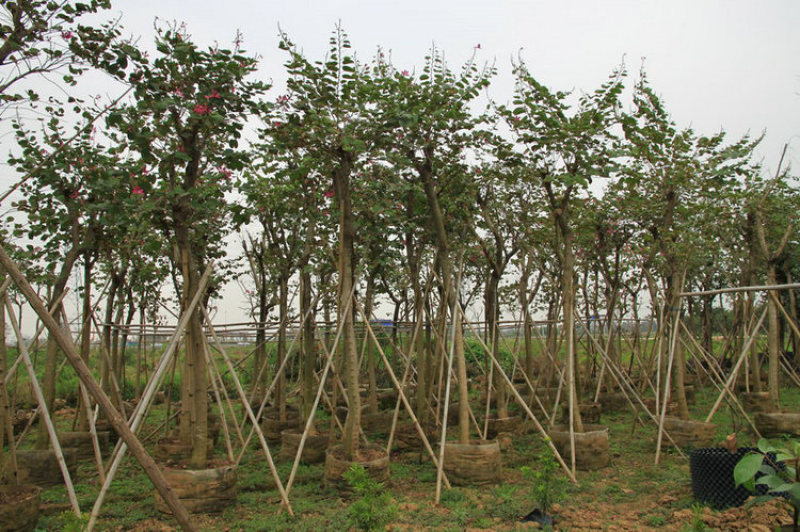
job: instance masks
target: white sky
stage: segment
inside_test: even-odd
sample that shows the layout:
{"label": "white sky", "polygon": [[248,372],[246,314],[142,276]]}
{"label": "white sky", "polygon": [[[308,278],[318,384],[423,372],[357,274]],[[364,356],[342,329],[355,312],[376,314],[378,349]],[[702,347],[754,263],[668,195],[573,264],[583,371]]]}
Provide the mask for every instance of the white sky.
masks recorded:
{"label": "white sky", "polygon": [[[456,70],[477,50],[477,60],[495,63],[500,72],[489,92],[496,101],[506,103],[512,95],[511,57],[522,56],[533,75],[552,89],[592,91],[625,59],[630,77],[635,78],[643,59],[652,86],[661,94],[679,127],[693,126],[699,134],[712,134],[724,128],[732,141],[750,131],[754,136],[767,131],[758,153],[768,171],[774,171],[783,143],[789,143],[788,162],[800,168],[800,36],[800,3],[795,0],[746,1],[742,0],[597,1],[445,0],[299,0],[291,1],[250,0],[123,0],[115,1],[110,16],[119,16],[127,33],[141,36],[140,46],[151,47],[154,19],[183,22],[197,44],[228,46],[238,29],[243,32],[245,49],[262,57],[261,74],[275,83],[271,99],[280,94],[285,78],[282,65],[287,56],[278,49],[278,24],[311,59],[321,59],[327,50],[329,35],[340,21],[362,61],[371,59],[379,45],[391,53],[394,64],[401,69],[420,68],[431,45],[435,43]],[[245,319],[239,290],[232,282],[215,322],[231,322]],[[2,152],[9,149],[3,139]]]}
{"label": "white sky", "polygon": [[133,34],[142,36],[142,45],[152,42],[153,18],[186,22],[189,32],[198,43],[230,43],[237,29],[243,32],[246,49],[262,56],[262,74],[275,82],[277,96],[284,79],[282,65],[286,57],[277,47],[278,24],[313,59],[323,58],[333,26],[340,20],[360,58],[370,60],[378,46],[390,50],[395,64],[400,68],[420,67],[432,43],[445,52],[453,68],[458,68],[480,43],[477,59],[495,63],[500,73],[489,93],[499,102],[509,101],[512,91],[510,59],[520,53],[536,77],[553,89],[593,90],[625,58],[630,77],[636,75],[643,58],[652,86],[663,96],[676,122],[708,135],[724,128],[733,139],[748,132],[768,134],[760,151],[766,167],[775,167],[783,144],[790,143],[790,159],[796,168],[800,162],[800,45],[800,3],[795,0],[746,1],[740,0],[599,1],[445,0],[308,0],[304,1],[230,0],[221,3],[202,0],[121,0],[114,3],[113,12],[121,14],[123,25]]}

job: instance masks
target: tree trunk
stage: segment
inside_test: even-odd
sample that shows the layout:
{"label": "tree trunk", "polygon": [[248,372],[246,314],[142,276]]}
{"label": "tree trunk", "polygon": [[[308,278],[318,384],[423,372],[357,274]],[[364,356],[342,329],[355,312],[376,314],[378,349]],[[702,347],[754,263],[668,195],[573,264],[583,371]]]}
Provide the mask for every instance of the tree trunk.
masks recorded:
{"label": "tree trunk", "polygon": [[449,244],[444,222],[444,216],[440,206],[432,169],[433,150],[429,146],[425,150],[425,161],[419,169],[421,175],[430,213],[431,220],[436,237],[438,262],[442,276],[443,297],[447,298],[451,319],[454,329],[453,354],[456,364],[459,394],[459,442],[463,444],[469,444],[469,413],[466,363],[464,352],[461,312],[459,306],[454,285],[452,281],[452,266],[449,253]]}
{"label": "tree trunk", "polygon": [[[379,409],[378,405],[377,390],[376,367],[374,348],[372,340],[366,332],[366,323],[363,342],[367,359],[368,383],[367,412],[371,414],[377,414]],[[375,272],[370,272],[367,282],[364,305],[364,311],[367,321],[369,322],[372,312],[374,294],[375,276]]]}
{"label": "tree trunk", "polygon": [[[89,363],[91,344],[91,326],[92,322],[91,315],[92,310],[91,299],[91,293],[92,271],[93,262],[85,253],[84,260],[82,305],[81,320],[82,324],[81,333],[80,356],[89,367]],[[83,401],[83,395],[79,393],[78,401],[76,431],[88,431],[88,418],[87,413],[89,405],[84,408]]]}
{"label": "tree trunk", "polygon": [[343,448],[346,460],[350,461],[354,460],[359,449],[359,439],[361,411],[359,380],[358,354],[355,336],[353,295],[355,258],[354,253],[355,227],[353,221],[350,175],[353,162],[349,153],[343,150],[340,154],[340,166],[333,171],[334,190],[338,201],[340,213],[339,227],[340,231],[339,240],[340,244],[339,265],[338,316],[342,323],[343,367],[345,386],[348,399],[348,411],[344,427]]}
{"label": "tree trunk", "polygon": [[[314,378],[316,359],[314,317],[314,313],[311,308],[312,300],[312,284],[311,274],[302,266],[300,272],[300,313],[303,319],[302,330],[301,354],[302,360],[302,387],[301,392],[302,418],[305,423],[311,415],[311,410],[314,400],[316,387]],[[311,429],[315,433],[313,423]]]}
{"label": "tree trunk", "polygon": [[[56,371],[59,348],[52,334],[47,337],[45,368],[42,388],[48,411],[52,413],[55,399],[55,389]],[[61,297],[65,290],[74,264],[78,257],[78,246],[75,242],[73,247],[67,252],[59,274],[53,286],[48,308]],[[49,444],[49,435],[47,431],[47,424],[42,422],[37,436],[36,449],[46,449]],[[62,326],[63,303],[59,303],[51,312],[57,325]]]}
{"label": "tree trunk", "polygon": [[[780,409],[780,392],[779,388],[780,356],[778,310],[776,303],[772,297],[767,297],[768,309],[768,316],[767,314],[768,326],[767,340],[768,348],[768,380],[767,385],[770,401],[776,409]],[[772,286],[777,284],[777,270],[774,264],[770,263],[768,267],[767,278],[767,284]],[[777,296],[777,292],[773,292]]]}
{"label": "tree trunk", "polygon": [[286,334],[289,319],[288,298],[288,286],[289,276],[286,274],[282,274],[279,279],[279,321],[277,339],[277,353],[275,365],[277,376],[277,382],[275,388],[275,403],[277,407],[280,421],[286,421],[287,417],[286,406],[286,371],[283,363],[287,355]]}

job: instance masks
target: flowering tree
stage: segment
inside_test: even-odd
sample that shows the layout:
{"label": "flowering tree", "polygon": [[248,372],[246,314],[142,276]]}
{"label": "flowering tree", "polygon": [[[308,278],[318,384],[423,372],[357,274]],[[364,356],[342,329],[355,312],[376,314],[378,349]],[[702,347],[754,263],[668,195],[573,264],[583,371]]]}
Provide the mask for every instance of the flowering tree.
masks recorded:
{"label": "flowering tree", "polygon": [[[191,41],[182,28],[159,28],[155,44],[159,55],[151,62],[142,62],[134,74],[134,102],[112,113],[107,121],[122,151],[140,171],[130,181],[131,192],[140,198],[140,208],[152,230],[164,235],[169,244],[169,257],[180,276],[178,291],[181,308],[186,309],[198,290],[198,282],[208,262],[223,257],[222,237],[231,229],[232,219],[226,196],[233,188],[233,173],[242,169],[248,164],[248,153],[238,146],[247,117],[264,109],[260,97],[267,88],[263,83],[245,80],[256,69],[256,60],[244,54],[237,41],[232,50],[213,48],[203,50]],[[187,328],[186,349],[182,381],[182,412],[179,431],[182,441],[192,447],[192,467],[203,468],[207,457],[207,401],[206,348],[200,309],[191,315]],[[203,295],[203,302],[212,294],[208,292]]]}

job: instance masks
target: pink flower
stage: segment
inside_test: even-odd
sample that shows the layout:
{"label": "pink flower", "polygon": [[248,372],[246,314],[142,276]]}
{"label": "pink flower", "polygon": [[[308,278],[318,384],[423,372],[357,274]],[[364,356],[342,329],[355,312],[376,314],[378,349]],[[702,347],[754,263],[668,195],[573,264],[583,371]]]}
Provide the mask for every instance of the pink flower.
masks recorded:
{"label": "pink flower", "polygon": [[204,115],[209,113],[210,109],[208,105],[198,104],[194,106],[194,112],[199,115]]}
{"label": "pink flower", "polygon": [[481,49],[481,44],[479,43],[474,47],[477,49]]}
{"label": "pink flower", "polygon": [[74,34],[70,31],[62,31],[62,38],[66,40],[70,40],[74,38]]}
{"label": "pink flower", "polygon": [[278,121],[274,121],[273,124],[273,125],[275,128],[279,128],[283,125],[282,122]]}
{"label": "pink flower", "polygon": [[68,196],[72,199],[79,199],[80,197],[80,193],[77,189],[76,191],[74,191]]}
{"label": "pink flower", "polygon": [[221,166],[216,169],[222,174],[222,176],[226,179],[230,179],[232,174],[233,173],[224,166]]}
{"label": "pink flower", "polygon": [[185,149],[183,145],[179,145],[177,149],[177,151],[181,153],[185,153]]}
{"label": "pink flower", "polygon": [[211,94],[205,96],[206,101],[207,100],[212,99],[217,99],[221,98],[221,96],[217,90],[213,90],[211,93]]}
{"label": "pink flower", "polygon": [[331,189],[324,193],[324,197],[327,198],[332,198],[334,195],[334,191]]}
{"label": "pink flower", "polygon": [[178,97],[183,98],[185,97],[184,94],[180,88],[176,88],[176,89],[172,91],[172,95],[173,94]]}
{"label": "pink flower", "polygon": [[137,195],[144,195],[145,192],[144,191],[140,186],[133,186],[132,190],[132,194]]}
{"label": "pink flower", "polygon": [[410,76],[410,72],[407,70],[402,70],[401,73],[401,75],[405,77],[409,77]]}

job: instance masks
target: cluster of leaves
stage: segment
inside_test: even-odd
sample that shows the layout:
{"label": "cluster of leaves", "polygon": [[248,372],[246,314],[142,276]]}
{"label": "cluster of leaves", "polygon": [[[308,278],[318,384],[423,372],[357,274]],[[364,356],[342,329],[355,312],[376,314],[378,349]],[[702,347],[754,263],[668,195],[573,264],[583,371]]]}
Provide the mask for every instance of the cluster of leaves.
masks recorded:
{"label": "cluster of leaves", "polygon": [[764,493],[751,500],[748,504],[754,504],[779,498],[788,500],[789,504],[794,508],[794,525],[796,529],[800,512],[800,476],[798,476],[798,467],[800,459],[800,441],[789,441],[785,447],[775,446],[765,439],[761,439],[758,443],[758,450],[748,454],[741,458],[734,468],[734,479],[736,486],[743,485],[750,491],[754,493]]}
{"label": "cluster of leaves", "polygon": [[355,462],[343,476],[352,489],[356,498],[348,509],[348,513],[351,525],[360,530],[370,531],[383,529],[395,516],[397,512],[397,507],[390,493],[384,488],[383,484],[377,481],[370,476],[363,466]]}

